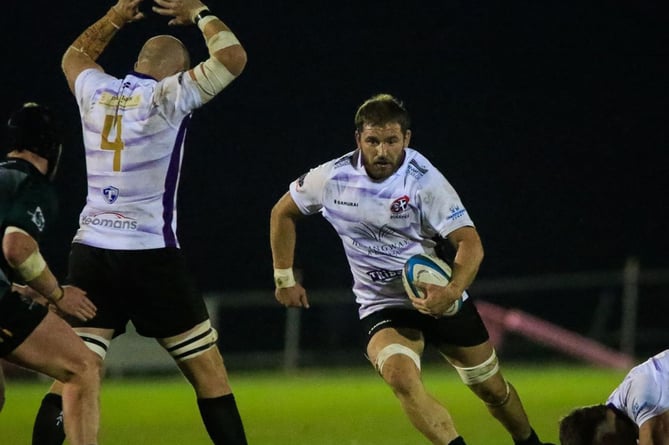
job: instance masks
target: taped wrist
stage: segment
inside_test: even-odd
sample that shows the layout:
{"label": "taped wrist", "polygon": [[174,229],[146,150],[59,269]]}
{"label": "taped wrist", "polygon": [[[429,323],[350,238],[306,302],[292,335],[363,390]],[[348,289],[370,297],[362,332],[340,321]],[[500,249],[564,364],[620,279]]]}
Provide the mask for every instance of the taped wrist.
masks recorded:
{"label": "taped wrist", "polygon": [[56,303],[62,299],[64,295],[64,290],[61,285],[57,285],[47,298],[53,303]]}
{"label": "taped wrist", "polygon": [[286,269],[274,269],[274,280],[276,288],[287,288],[295,286],[296,282],[294,276],[292,268],[288,268]]}

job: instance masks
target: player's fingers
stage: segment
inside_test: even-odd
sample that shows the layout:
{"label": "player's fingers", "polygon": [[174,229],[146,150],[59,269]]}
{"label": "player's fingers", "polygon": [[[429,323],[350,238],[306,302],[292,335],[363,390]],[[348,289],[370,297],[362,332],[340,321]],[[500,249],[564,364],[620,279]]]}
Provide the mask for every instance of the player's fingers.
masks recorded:
{"label": "player's fingers", "polygon": [[309,304],[306,294],[303,294],[301,297],[301,306],[306,307],[304,308],[308,308],[310,307]]}

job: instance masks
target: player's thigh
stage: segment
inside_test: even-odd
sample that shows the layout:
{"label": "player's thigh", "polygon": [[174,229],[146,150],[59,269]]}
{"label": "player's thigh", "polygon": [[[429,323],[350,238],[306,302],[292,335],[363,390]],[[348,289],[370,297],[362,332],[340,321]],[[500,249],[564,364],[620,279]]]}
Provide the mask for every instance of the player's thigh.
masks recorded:
{"label": "player's thigh", "polygon": [[367,345],[367,354],[369,359],[373,364],[377,362],[380,353],[385,349],[392,345],[400,345],[408,348],[420,356],[423,352],[424,348],[424,342],[422,334],[417,329],[405,328],[387,327],[378,331],[371,336]]}
{"label": "player's thigh", "polygon": [[479,365],[487,360],[493,355],[494,349],[489,341],[483,342],[483,343],[473,346],[440,345],[438,348],[439,352],[453,365],[461,367],[473,367]]}
{"label": "player's thigh", "polygon": [[25,340],[7,357],[11,361],[20,365],[48,375],[62,381],[68,381],[72,375],[79,375],[99,369],[99,358],[87,348],[81,339],[64,320],[50,312]]}
{"label": "player's thigh", "polygon": [[202,294],[196,286],[181,252],[177,249],[157,249],[132,255],[137,269],[142,271],[142,280],[137,277],[134,281],[138,300],[135,305],[129,307],[130,317],[139,334],[146,337],[161,338],[173,337],[188,333],[193,328],[209,319],[207,309]]}

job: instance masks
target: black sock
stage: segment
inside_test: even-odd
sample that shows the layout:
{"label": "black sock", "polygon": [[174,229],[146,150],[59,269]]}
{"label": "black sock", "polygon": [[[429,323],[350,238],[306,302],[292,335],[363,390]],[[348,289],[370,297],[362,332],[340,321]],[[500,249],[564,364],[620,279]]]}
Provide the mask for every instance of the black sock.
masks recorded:
{"label": "black sock", "polygon": [[32,445],[62,445],[65,439],[65,435],[63,423],[62,400],[62,396],[52,393],[48,393],[43,399],[35,420],[33,428]]}
{"label": "black sock", "polygon": [[527,439],[523,440],[514,440],[515,445],[542,445],[535,431],[532,428],[530,436]]}
{"label": "black sock", "polygon": [[450,442],[449,443],[448,445],[466,445],[466,443],[462,437],[460,436],[458,436],[458,437]]}
{"label": "black sock", "polygon": [[229,394],[218,398],[204,399],[198,399],[197,403],[206,429],[211,439],[215,445],[247,445],[247,442],[241,418],[239,414],[233,394]]}

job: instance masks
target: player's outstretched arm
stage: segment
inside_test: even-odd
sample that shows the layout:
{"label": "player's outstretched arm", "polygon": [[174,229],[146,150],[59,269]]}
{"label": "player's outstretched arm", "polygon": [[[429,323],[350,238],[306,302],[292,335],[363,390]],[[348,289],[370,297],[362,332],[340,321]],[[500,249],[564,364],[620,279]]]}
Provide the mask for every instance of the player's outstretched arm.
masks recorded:
{"label": "player's outstretched arm", "polygon": [[206,103],[233,81],[243,70],[247,61],[247,54],[237,38],[226,24],[212,11],[199,0],[154,0],[157,6],[153,6],[153,11],[161,15],[174,17],[167,24],[174,25],[186,25],[195,24],[202,32],[210,55],[208,59],[188,71],[190,76],[198,86],[202,100]]}
{"label": "player's outstretched arm", "polygon": [[139,10],[139,5],[144,0],[119,0],[105,15],[90,26],[69,46],[62,58],[61,66],[71,91],[74,92],[74,83],[78,75],[83,71],[90,68],[104,70],[95,62],[119,29],[127,23],[141,19],[145,16]]}

